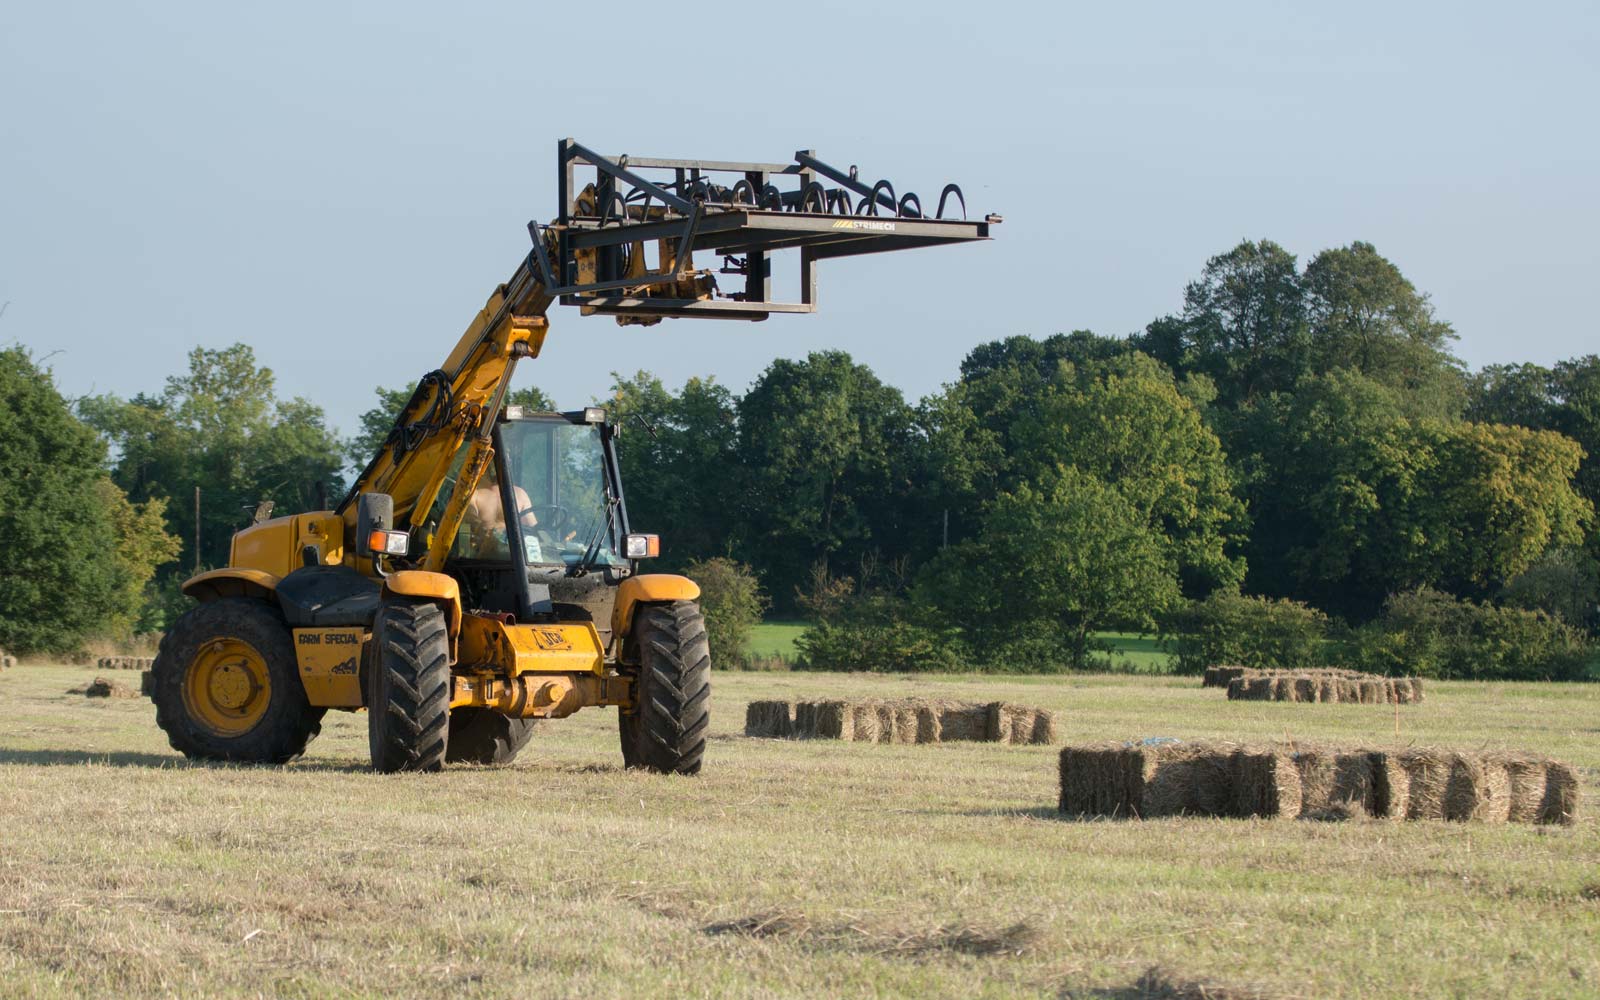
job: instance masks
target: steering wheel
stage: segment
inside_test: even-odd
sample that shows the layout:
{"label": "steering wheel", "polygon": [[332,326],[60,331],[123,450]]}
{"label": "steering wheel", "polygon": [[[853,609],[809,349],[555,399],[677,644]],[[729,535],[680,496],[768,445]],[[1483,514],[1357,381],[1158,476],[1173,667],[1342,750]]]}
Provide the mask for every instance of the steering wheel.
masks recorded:
{"label": "steering wheel", "polygon": [[538,521],[538,529],[546,531],[557,537],[573,520],[571,513],[567,508],[559,504],[546,504],[542,505],[530,505],[519,511],[518,520],[531,512]]}

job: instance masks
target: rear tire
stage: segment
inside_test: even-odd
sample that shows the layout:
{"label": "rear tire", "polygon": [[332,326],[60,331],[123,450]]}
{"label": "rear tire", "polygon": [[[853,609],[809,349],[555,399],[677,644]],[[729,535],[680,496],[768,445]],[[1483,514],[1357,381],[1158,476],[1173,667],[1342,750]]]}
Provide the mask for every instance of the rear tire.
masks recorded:
{"label": "rear tire", "polygon": [[462,707],[451,712],[449,716],[446,761],[494,765],[510,764],[532,737],[536,720],[510,717],[488,709],[476,707]]}
{"label": "rear tire", "polygon": [[[277,608],[259,599],[235,597],[201,603],[180,617],[163,638],[151,670],[150,695],[155,704],[157,724],[166,733],[171,746],[189,758],[247,763],[283,764],[300,756],[319,731],[325,709],[309,706],[300,677],[291,633]],[[212,667],[220,684],[226,688],[227,678],[250,677],[235,690],[243,693],[223,706],[208,698],[207,685],[194,683],[191,673],[205,669],[209,658],[221,661]],[[236,655],[240,665],[225,662]]]}
{"label": "rear tire", "polygon": [[367,695],[369,745],[373,769],[384,773],[440,770],[447,756],[449,707],[451,687],[448,634],[444,613],[438,605],[428,602],[395,601],[383,604],[375,617],[372,642],[374,654]]}
{"label": "rear tire", "polygon": [[661,773],[692,775],[701,771],[709,725],[710,657],[704,619],[698,604],[691,600],[641,606],[635,615],[630,642],[639,663],[632,711],[622,710],[618,717],[625,766]]}

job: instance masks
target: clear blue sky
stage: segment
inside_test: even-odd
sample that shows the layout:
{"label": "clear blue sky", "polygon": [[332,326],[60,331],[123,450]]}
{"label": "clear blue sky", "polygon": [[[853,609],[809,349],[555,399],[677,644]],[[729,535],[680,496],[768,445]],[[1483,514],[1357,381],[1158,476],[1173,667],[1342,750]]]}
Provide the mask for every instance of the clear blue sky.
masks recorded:
{"label": "clear blue sky", "polygon": [[799,147],[932,197],[948,179],[962,183],[973,211],[1004,214],[997,242],[836,262],[822,268],[822,311],[753,325],[676,321],[641,330],[557,309],[545,355],[519,375],[575,406],[606,390],[611,370],[651,369],[672,384],[706,373],[740,390],[775,357],[843,347],[915,398],[951,379],[965,351],[985,338],[1083,328],[1120,336],[1173,309],[1206,258],[1245,238],[1273,238],[1305,259],[1323,247],[1368,239],[1432,297],[1469,363],[1556,359],[1597,350],[1592,289],[1600,266],[1599,9],[1592,3],[859,4],[813,4],[7,3],[0,12],[0,302],[0,337],[47,353],[66,392],[157,390],[192,346],[248,342],[277,373],[281,393],[313,398],[347,431],[377,383],[404,384],[438,364],[472,314],[527,250],[526,222],[554,212],[554,143],[567,135],[608,153],[784,161]]}

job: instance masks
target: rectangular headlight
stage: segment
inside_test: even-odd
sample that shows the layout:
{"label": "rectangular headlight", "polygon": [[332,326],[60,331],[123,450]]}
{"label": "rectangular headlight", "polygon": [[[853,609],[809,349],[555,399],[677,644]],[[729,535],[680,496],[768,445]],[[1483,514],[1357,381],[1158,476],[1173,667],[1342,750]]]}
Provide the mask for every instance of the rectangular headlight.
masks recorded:
{"label": "rectangular headlight", "polygon": [[587,424],[603,424],[606,420],[606,410],[601,407],[585,407],[583,411],[583,421]]}
{"label": "rectangular headlight", "polygon": [[654,534],[630,534],[625,537],[625,557],[632,560],[658,557],[660,548],[659,537]]}

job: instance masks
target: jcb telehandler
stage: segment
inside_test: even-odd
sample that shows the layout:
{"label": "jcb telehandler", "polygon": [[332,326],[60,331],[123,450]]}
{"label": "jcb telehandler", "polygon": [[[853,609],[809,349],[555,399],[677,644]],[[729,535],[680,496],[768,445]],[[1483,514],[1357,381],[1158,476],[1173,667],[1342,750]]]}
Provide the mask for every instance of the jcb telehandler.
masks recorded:
{"label": "jcb telehandler", "polygon": [[[327,709],[367,710],[371,765],[380,771],[435,770],[448,761],[508,763],[526,743],[534,722],[608,704],[618,708],[625,764],[665,773],[694,774],[702,767],[707,731],[711,656],[695,583],[681,576],[639,573],[640,562],[658,554],[658,537],[631,530],[614,443],[619,429],[595,406],[566,413],[527,412],[504,401],[515,364],[538,355],[547,333],[546,309],[556,300],[633,325],[681,316],[761,320],[773,312],[813,312],[818,259],[985,239],[998,216],[969,222],[959,188],[947,185],[933,214],[883,180],[870,186],[802,151],[787,165],[605,157],[567,139],[558,145],[559,210],[551,225],[529,224],[533,248],[508,282],[498,287],[440,368],[423,376],[380,449],[336,508],[259,521],[233,535],[229,565],[189,578],[182,589],[199,603],[170,628],[153,666],[152,697],[172,747],[192,757],[281,764],[302,754]],[[799,251],[799,303],[772,301],[770,253]],[[711,251],[723,260],[715,270],[694,268],[695,251]],[[737,289],[722,293],[717,275],[736,275]]]}

